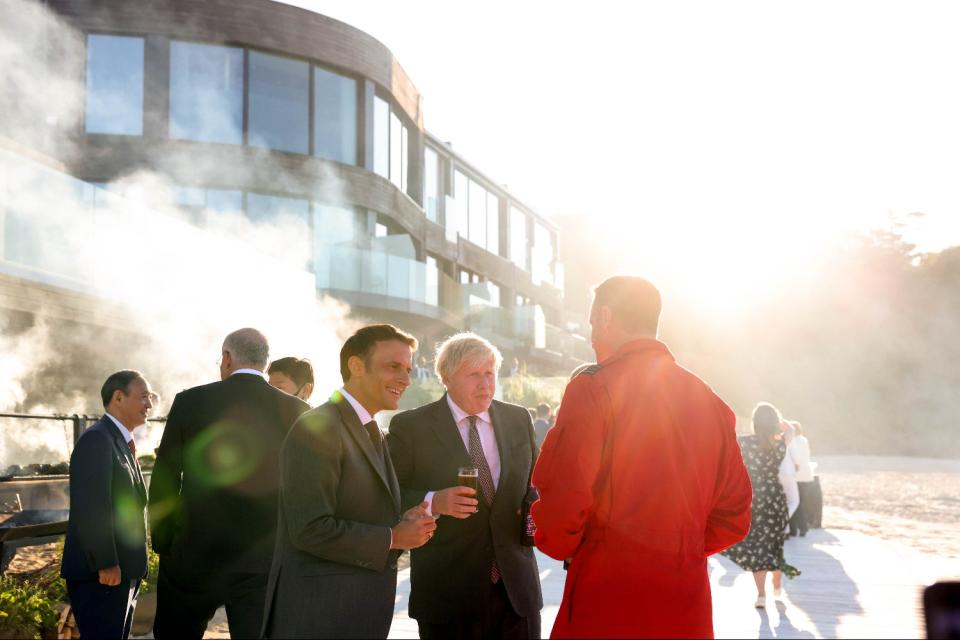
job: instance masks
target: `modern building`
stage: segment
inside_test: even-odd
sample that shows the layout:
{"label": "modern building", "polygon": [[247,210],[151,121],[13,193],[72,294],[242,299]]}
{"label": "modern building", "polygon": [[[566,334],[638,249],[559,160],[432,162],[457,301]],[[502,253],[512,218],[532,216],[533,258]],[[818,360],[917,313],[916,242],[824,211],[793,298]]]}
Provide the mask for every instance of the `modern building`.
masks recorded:
{"label": "modern building", "polygon": [[[558,259],[558,228],[426,130],[421,95],[390,51],[373,37],[343,23],[303,9],[267,0],[149,0],[51,0],[45,5],[81,33],[86,58],[76,71],[83,74],[84,114],[75,131],[61,132],[72,153],[61,153],[57,143],[25,149],[13,133],[0,142],[7,159],[39,156],[65,176],[89,185],[91,205],[118,188],[114,181],[139,169],[160,173],[173,185],[171,196],[201,230],[223,212],[240,212],[253,222],[300,225],[303,252],[318,295],[329,295],[348,303],[356,315],[399,324],[429,343],[456,330],[473,329],[493,339],[508,360],[516,356],[538,373],[561,373],[592,356],[585,338],[564,329],[563,268]],[[7,216],[0,288],[8,298],[41,295],[65,305],[77,304],[75,293],[59,292],[55,282],[33,276],[21,241],[25,234]]]}

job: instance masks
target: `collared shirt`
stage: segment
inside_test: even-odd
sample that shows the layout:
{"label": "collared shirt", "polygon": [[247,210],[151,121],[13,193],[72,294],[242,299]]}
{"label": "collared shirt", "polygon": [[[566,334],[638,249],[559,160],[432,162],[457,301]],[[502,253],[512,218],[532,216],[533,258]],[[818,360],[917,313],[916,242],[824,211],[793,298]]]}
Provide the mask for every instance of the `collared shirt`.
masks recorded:
{"label": "collared shirt", "polygon": [[264,372],[255,369],[247,368],[242,368],[234,371],[229,375],[232,376],[238,374],[250,374],[259,376],[262,378],[266,379]]}
{"label": "collared shirt", "polygon": [[788,451],[797,466],[796,476],[797,482],[813,482],[814,478],[812,465],[810,457],[810,451],[808,439],[804,436],[796,435],[788,447]]}
{"label": "collared shirt", "polygon": [[[501,470],[500,456],[490,416],[488,410],[477,414],[476,424],[481,443],[491,474],[495,489],[498,487]],[[447,393],[447,401],[465,448],[469,453],[469,435],[470,429],[469,414],[463,411],[453,400]],[[426,492],[424,499],[429,504],[428,514],[432,515],[432,500],[437,490]]]}
{"label": "collared shirt", "polygon": [[[490,469],[495,489],[498,487],[500,472],[500,458],[497,443],[488,409],[478,414],[476,424],[484,454]],[[453,400],[447,393],[447,401],[465,447],[469,453],[469,435],[470,429],[469,414],[463,411]]]}
{"label": "collared shirt", "polygon": [[127,429],[122,423],[108,412],[104,415],[106,415],[119,430],[123,437],[125,442],[129,444],[130,441],[134,439],[131,430]]}
{"label": "collared shirt", "polygon": [[340,388],[339,392],[348,402],[352,407],[360,420],[362,426],[370,422],[373,418],[370,414],[352,395],[347,392],[345,388]]}

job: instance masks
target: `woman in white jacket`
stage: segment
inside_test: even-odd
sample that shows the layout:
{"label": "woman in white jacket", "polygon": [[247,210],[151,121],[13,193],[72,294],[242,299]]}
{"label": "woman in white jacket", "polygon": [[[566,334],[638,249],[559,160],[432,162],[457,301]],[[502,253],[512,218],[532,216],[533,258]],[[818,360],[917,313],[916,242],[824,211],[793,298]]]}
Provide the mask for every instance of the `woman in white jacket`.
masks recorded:
{"label": "woman in white jacket", "polygon": [[789,513],[789,517],[792,517],[799,505],[800,501],[799,490],[797,480],[797,464],[792,455],[790,444],[795,436],[795,431],[792,425],[786,421],[782,421],[781,426],[784,442],[787,446],[786,453],[781,463],[778,476],[787,499],[787,505]]}

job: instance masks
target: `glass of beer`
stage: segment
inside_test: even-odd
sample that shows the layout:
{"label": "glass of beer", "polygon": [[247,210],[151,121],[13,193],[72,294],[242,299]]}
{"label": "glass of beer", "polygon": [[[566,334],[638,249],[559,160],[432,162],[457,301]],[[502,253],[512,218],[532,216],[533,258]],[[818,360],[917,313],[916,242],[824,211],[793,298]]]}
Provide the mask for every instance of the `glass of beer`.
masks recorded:
{"label": "glass of beer", "polygon": [[458,485],[468,487],[478,491],[478,478],[479,472],[476,467],[460,467],[458,470]]}

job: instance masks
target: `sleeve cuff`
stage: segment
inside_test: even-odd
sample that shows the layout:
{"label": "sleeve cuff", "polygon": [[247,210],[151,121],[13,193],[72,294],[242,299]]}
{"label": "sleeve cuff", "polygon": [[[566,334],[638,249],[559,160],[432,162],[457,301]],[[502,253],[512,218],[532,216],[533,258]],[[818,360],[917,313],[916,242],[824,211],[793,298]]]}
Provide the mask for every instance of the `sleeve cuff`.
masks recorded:
{"label": "sleeve cuff", "polygon": [[433,517],[434,515],[432,511],[432,504],[433,498],[436,492],[437,491],[428,491],[425,496],[423,500],[428,503],[426,510],[427,515]]}

